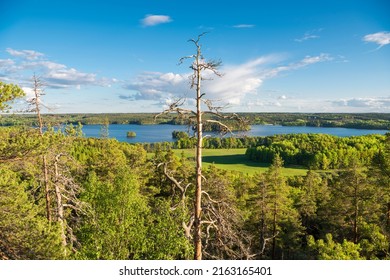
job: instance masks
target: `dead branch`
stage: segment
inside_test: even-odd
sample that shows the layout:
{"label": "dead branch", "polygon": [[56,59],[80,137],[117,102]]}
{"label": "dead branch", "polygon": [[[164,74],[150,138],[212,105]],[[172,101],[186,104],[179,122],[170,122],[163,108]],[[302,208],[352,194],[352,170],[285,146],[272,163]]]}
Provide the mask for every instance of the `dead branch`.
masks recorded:
{"label": "dead branch", "polygon": [[272,236],[267,238],[264,238],[263,236],[263,242],[261,251],[257,254],[255,254],[255,256],[258,255],[260,256],[263,255],[266,249],[266,247],[267,243],[275,238],[279,235],[279,232],[275,232],[277,233]]}
{"label": "dead branch", "polygon": [[208,197],[209,201],[213,202],[214,203],[220,203],[223,201],[219,201],[213,200],[210,196],[206,191],[202,191],[202,194],[204,194]]}
{"label": "dead branch", "polygon": [[223,128],[222,131],[221,129],[222,134],[226,134],[229,133],[233,134],[233,132],[230,127],[219,121],[215,120],[206,120],[206,122],[211,123],[215,123],[219,125],[219,126]]}
{"label": "dead branch", "polygon": [[192,239],[192,235],[191,233],[192,227],[194,223],[194,217],[193,214],[190,218],[190,220],[187,226],[186,224],[183,220],[182,225],[182,226],[185,232],[185,236],[189,239]]}

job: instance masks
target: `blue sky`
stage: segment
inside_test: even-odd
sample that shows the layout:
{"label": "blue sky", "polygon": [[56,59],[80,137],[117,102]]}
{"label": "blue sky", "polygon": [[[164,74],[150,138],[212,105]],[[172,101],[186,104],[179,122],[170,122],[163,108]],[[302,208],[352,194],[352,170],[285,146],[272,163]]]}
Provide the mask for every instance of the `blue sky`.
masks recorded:
{"label": "blue sky", "polygon": [[[31,96],[31,76],[35,72],[46,84],[43,100],[52,113],[149,112],[159,112],[171,101],[178,97],[188,97],[187,106],[192,106],[194,93],[189,87],[189,64],[178,65],[179,58],[195,53],[194,45],[186,41],[204,32],[208,32],[201,41],[205,58],[219,59],[224,63],[219,70],[224,75],[205,82],[203,88],[207,98],[213,100],[215,104],[226,105],[226,111],[284,112],[390,112],[390,2],[386,0],[272,1],[261,0],[221,1],[145,0],[123,1],[117,0],[103,1],[81,0],[56,1],[38,0],[0,0],[0,81],[18,84]],[[19,102],[16,107],[24,106]]]}

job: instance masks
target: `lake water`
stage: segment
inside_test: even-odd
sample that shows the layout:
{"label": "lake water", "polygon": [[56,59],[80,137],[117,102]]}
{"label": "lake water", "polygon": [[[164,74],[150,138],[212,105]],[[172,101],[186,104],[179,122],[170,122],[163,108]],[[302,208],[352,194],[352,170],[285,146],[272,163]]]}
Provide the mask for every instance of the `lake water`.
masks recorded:
{"label": "lake water", "polygon": [[[119,141],[132,143],[143,142],[170,142],[175,140],[172,137],[172,131],[188,131],[187,126],[175,125],[143,125],[121,124],[111,124],[109,127],[109,138],[115,138]],[[367,130],[363,129],[341,128],[317,127],[304,127],[300,126],[296,127],[290,126],[268,125],[251,125],[251,131],[245,132],[245,136],[269,136],[277,134],[308,133],[315,133],[328,134],[341,137],[352,136],[356,136],[370,134],[384,134],[390,132],[387,130]],[[100,137],[101,125],[84,125],[82,129],[86,137]],[[127,131],[133,131],[137,134],[135,138],[127,138]],[[215,133],[203,133],[207,135],[215,136]],[[235,134],[238,136],[244,135],[242,133]]]}

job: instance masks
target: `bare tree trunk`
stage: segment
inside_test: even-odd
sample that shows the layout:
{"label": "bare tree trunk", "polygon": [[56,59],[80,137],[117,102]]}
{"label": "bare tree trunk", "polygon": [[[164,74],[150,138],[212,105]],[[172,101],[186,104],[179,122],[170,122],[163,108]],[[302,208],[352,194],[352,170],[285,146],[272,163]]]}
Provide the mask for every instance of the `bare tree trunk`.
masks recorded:
{"label": "bare tree trunk", "polygon": [[50,207],[51,202],[50,195],[49,182],[48,173],[48,169],[46,155],[44,155],[42,157],[43,161],[43,165],[44,181],[45,191],[46,209],[46,213],[47,219],[50,223],[52,221]]}
{"label": "bare tree trunk", "polygon": [[[37,115],[38,120],[40,137],[43,138],[43,122],[42,117],[40,113],[40,96],[42,95],[43,89],[43,85],[40,79],[34,73],[33,78],[33,89],[35,97],[30,101],[35,107],[33,111],[35,111]],[[49,181],[48,172],[48,167],[46,155],[44,154],[42,157],[43,167],[44,183],[45,191],[46,209],[46,213],[47,219],[50,223],[51,219],[52,221],[50,207],[51,202],[50,195]]]}
{"label": "bare tree trunk", "polygon": [[58,161],[61,155],[62,154],[60,154],[56,156],[54,164],[55,174],[55,185],[54,183],[56,197],[57,207],[57,221],[59,222],[61,230],[61,235],[62,243],[64,247],[65,253],[66,255],[66,249],[65,249],[67,245],[66,234],[66,226],[64,220],[64,207],[63,205],[61,192],[59,184],[60,184],[60,175],[58,169]]}
{"label": "bare tree trunk", "polygon": [[[277,211],[276,200],[274,204],[273,222],[273,231],[272,235],[275,236],[276,236],[276,219]],[[272,259],[275,260],[276,254],[276,238],[273,238],[272,249]]]}
{"label": "bare tree trunk", "polygon": [[[265,220],[266,211],[265,210],[265,187],[264,185],[261,189],[261,215],[260,226],[261,230],[260,235],[260,246],[261,250],[259,255],[261,255],[264,253],[266,244],[265,233],[266,229]],[[260,184],[262,184],[261,182]]]}
{"label": "bare tree trunk", "polygon": [[358,178],[355,183],[356,184],[354,187],[354,216],[353,233],[354,243],[357,244],[358,242],[358,218],[359,214],[358,199],[358,191],[359,185]]}
{"label": "bare tree trunk", "polygon": [[199,67],[200,51],[199,46],[196,58],[197,70],[197,81],[196,85],[197,99],[196,97],[197,105],[197,135],[196,158],[196,186],[194,212],[195,212],[194,229],[194,244],[195,248],[194,257],[195,260],[202,260],[202,253],[201,232],[202,234],[201,225],[201,210],[202,182],[202,147],[203,143],[202,126],[201,98],[201,91],[200,93],[201,85],[201,75]]}

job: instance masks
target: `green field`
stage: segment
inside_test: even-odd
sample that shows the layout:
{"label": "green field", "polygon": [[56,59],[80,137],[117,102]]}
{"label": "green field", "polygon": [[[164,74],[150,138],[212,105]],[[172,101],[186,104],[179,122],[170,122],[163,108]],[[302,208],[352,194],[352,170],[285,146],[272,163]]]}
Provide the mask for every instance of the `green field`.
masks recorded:
{"label": "green field", "polygon": [[[221,169],[238,171],[247,174],[252,175],[258,172],[264,172],[269,168],[269,164],[255,162],[250,160],[246,158],[245,154],[246,148],[239,149],[203,149],[203,164],[206,168],[212,164]],[[298,166],[288,166],[283,169],[283,174],[286,176],[305,175],[307,171],[304,167]],[[190,158],[194,158],[195,153],[195,149],[173,149],[174,153],[179,157],[183,152],[185,157]]]}

